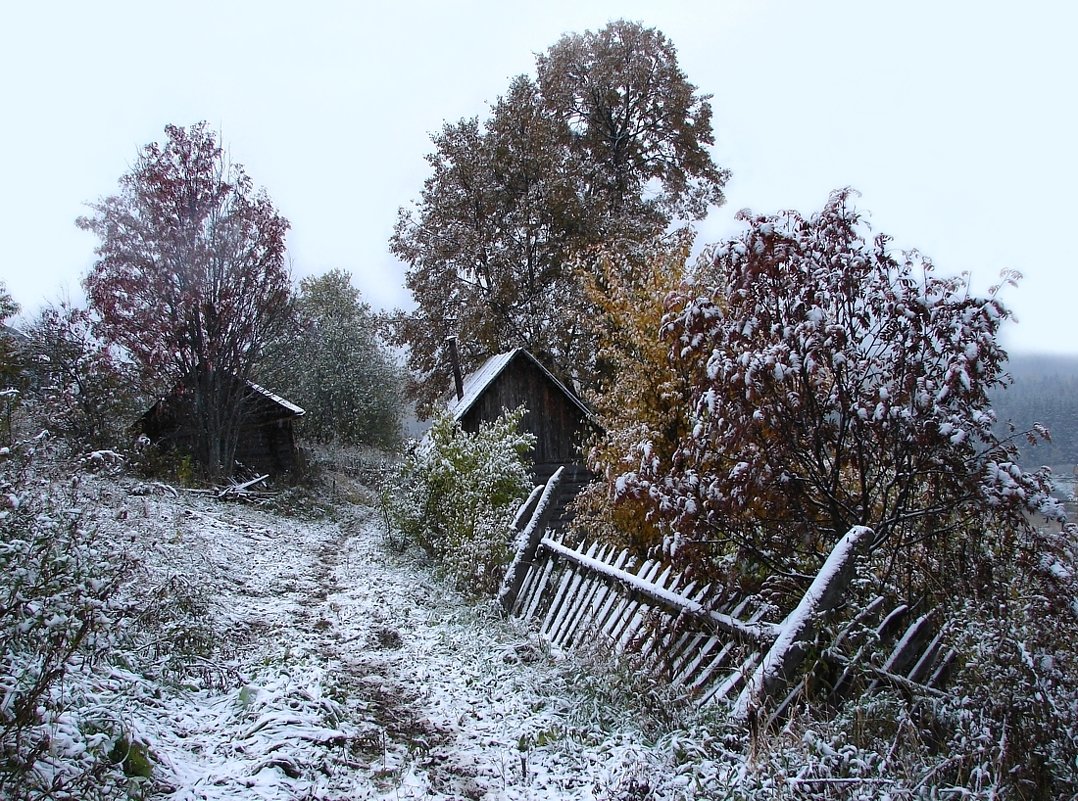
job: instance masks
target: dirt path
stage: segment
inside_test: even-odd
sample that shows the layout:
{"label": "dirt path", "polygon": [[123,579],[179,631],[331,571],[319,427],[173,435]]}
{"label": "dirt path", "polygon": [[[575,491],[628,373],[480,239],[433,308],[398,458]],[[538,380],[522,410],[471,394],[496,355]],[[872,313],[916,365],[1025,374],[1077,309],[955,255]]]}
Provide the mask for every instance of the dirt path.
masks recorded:
{"label": "dirt path", "polygon": [[134,528],[157,533],[146,547],[147,584],[182,575],[203,607],[197,625],[213,627],[213,649],[167,689],[136,681],[128,691],[130,715],[139,734],[150,745],[174,799],[344,799],[367,798],[491,799],[591,798],[636,779],[645,753],[626,732],[574,732],[582,699],[573,694],[567,669],[526,633],[501,620],[491,606],[468,604],[438,581],[415,553],[396,554],[385,546],[379,524],[370,511],[358,509],[340,520],[286,518],[254,508],[195,498],[154,497],[132,501]]}

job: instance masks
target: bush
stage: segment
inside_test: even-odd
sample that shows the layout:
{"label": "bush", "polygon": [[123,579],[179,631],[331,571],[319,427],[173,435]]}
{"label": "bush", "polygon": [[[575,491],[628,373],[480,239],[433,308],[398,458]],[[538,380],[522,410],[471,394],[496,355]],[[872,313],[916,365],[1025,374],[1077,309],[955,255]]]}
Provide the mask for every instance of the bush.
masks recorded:
{"label": "bush", "polygon": [[383,493],[383,503],[389,529],[403,542],[414,542],[438,560],[461,590],[477,594],[496,592],[511,556],[508,533],[515,512],[533,485],[525,457],[534,445],[535,436],[518,431],[526,409],[522,406],[490,423],[483,423],[476,434],[464,432],[456,421],[445,415],[438,418],[425,439],[407,456]]}
{"label": "bush", "polygon": [[120,779],[107,757],[116,723],[97,708],[90,679],[91,669],[116,645],[122,611],[118,606],[118,590],[129,571],[129,561],[112,548],[95,524],[88,522],[81,511],[79,479],[67,482],[63,491],[36,470],[39,451],[23,445],[0,457],[0,524],[4,533],[0,542],[0,798],[69,798],[106,796],[105,786]]}
{"label": "bush", "polygon": [[[954,654],[953,666],[941,692],[921,691],[916,684],[865,692],[836,710],[824,703],[825,694],[806,694],[781,731],[760,727],[747,742],[752,758],[743,783],[744,798],[768,797],[773,787],[788,787],[789,798],[837,799],[890,796],[894,798],[1056,799],[1078,797],[1078,644],[1072,636],[1077,608],[1074,604],[1078,582],[1075,531],[1037,531],[1015,540],[1010,550],[991,550],[987,545],[1007,538],[986,530],[973,574],[982,577],[976,593],[960,581],[951,581],[955,597],[940,607],[943,626],[940,652]],[[869,640],[855,668],[864,672],[854,680],[864,690],[894,644]]]}

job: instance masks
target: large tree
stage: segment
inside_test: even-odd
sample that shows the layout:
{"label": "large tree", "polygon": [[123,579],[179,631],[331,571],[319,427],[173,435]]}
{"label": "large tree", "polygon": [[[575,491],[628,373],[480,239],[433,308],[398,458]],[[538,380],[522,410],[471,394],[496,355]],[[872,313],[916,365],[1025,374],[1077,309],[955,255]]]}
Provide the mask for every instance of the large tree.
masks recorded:
{"label": "large tree", "polygon": [[205,122],[188,127],[166,126],[167,142],[146,145],[131,171],[121,177],[119,192],[92,205],[93,215],[78,219],[78,225],[98,235],[97,259],[84,283],[92,306],[101,317],[103,334],[111,341],[127,349],[158,393],[183,381],[190,399],[191,422],[197,432],[196,456],[212,475],[231,472],[246,385],[265,343],[279,336],[291,324],[290,281],[285,262],[285,236],[289,226],[263,190],[256,190],[243,167],[228,160]]}
{"label": "large tree", "polygon": [[301,280],[295,306],[300,320],[299,330],[269,348],[262,377],[306,410],[300,428],[304,436],[319,442],[338,441],[353,444],[370,444],[389,448],[398,444],[401,437],[403,409],[403,373],[379,339],[370,306],[362,300],[348,273],[339,269]]}
{"label": "large tree", "polygon": [[430,403],[449,383],[449,365],[443,344],[448,336],[459,336],[465,370],[475,366],[487,355],[516,346],[527,346],[559,376],[591,385],[595,345],[581,319],[591,311],[579,278],[594,266],[587,256],[597,245],[629,254],[647,249],[674,224],[701,218],[710,204],[718,204],[727,174],[713,163],[706,147],[712,143],[709,97],[699,95],[679,69],[674,48],[660,32],[632,23],[616,22],[599,32],[565,37],[538,59],[538,81],[519,75],[482,125],[474,118],[447,125],[433,137],[435,151],[427,157],[433,169],[415,209],[402,209],[390,249],[408,265],[406,281],[418,308],[396,316],[395,341],[409,347],[410,366],[423,384],[422,399]]}
{"label": "large tree", "polygon": [[691,394],[691,420],[671,461],[657,458],[660,441],[646,434],[628,450],[616,492],[650,499],[668,528],[667,549],[706,569],[734,570],[750,580],[757,571],[787,575],[815,571],[838,539],[854,525],[870,526],[884,577],[911,592],[939,590],[996,547],[987,533],[1024,531],[1030,513],[1058,514],[1045,472],[1025,473],[1016,463],[1014,442],[996,436],[988,392],[1007,381],[998,331],[1010,314],[995,291],[983,298],[971,293],[966,279],[939,277],[928,260],[916,252],[892,254],[886,236],[871,237],[845,191],[834,194],[822,212],[807,219],[792,211],[773,216],[744,215],[749,230],[715,249],[711,290],[673,297],[662,331],[673,358],[698,362],[701,375]]}
{"label": "large tree", "polygon": [[723,203],[722,188],[729,175],[714,163],[706,146],[714,144],[709,96],[699,95],[680,68],[674,46],[660,31],[622,20],[613,22],[600,31],[566,35],[537,59],[540,92],[549,111],[564,123],[563,133],[582,156],[590,212],[602,212],[611,219],[636,226],[635,235],[645,238],[664,229],[671,220],[696,220],[705,217],[709,206]]}

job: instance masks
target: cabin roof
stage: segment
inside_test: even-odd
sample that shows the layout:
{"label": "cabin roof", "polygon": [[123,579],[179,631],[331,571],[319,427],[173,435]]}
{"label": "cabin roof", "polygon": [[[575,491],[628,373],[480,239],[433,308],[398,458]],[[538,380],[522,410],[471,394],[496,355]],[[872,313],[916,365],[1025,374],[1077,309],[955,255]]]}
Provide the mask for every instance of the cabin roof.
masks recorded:
{"label": "cabin roof", "polygon": [[[283,411],[280,418],[293,417],[299,417],[305,415],[305,410],[297,405],[263,387],[249,380],[245,380],[245,384],[249,389],[273,403],[281,407]],[[185,381],[181,381],[166,395],[159,398],[140,416],[139,420],[146,418],[163,403],[175,395],[178,389],[183,386]]]}
{"label": "cabin roof", "polygon": [[249,380],[245,382],[250,388],[283,407],[297,417],[305,415],[305,410],[297,405],[263,387]]}
{"label": "cabin roof", "polygon": [[593,414],[584,403],[546,368],[529,352],[521,347],[492,356],[477,369],[466,377],[463,383],[463,395],[451,409],[452,418],[458,421],[462,419],[486,390],[518,355],[531,361],[582,413],[589,420],[593,418]]}

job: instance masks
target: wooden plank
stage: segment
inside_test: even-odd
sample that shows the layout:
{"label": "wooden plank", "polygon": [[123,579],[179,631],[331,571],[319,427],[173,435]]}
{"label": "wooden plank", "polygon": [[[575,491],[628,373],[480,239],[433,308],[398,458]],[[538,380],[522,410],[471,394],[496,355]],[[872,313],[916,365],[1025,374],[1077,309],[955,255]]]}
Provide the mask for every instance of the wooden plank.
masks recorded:
{"label": "wooden plank", "polygon": [[[932,613],[923,615],[911,624],[896,645],[882,667],[883,671],[897,675],[904,675],[911,666],[932,634]],[[870,693],[876,688],[876,681],[869,688]]]}
{"label": "wooden plank", "polygon": [[713,642],[715,647],[711,647],[710,642],[708,652],[702,656],[700,666],[694,671],[695,675],[691,677],[690,686],[697,691],[702,691],[712,683],[714,674],[718,672],[725,673],[731,667],[726,659],[734,653],[735,643],[729,640],[724,641],[716,637]]}
{"label": "wooden plank", "polygon": [[[604,605],[599,609],[595,616],[595,629],[597,633],[605,633],[610,616],[618,605],[624,598],[620,585],[613,582],[604,582],[608,588],[605,597]],[[614,569],[622,569],[630,558],[627,550],[622,550],[613,564]]]}
{"label": "wooden plank", "polygon": [[[577,641],[580,630],[590,630],[593,625],[593,619],[596,608],[596,598],[609,589],[600,576],[591,574],[587,589],[582,593],[573,613],[566,622],[567,633],[563,639],[567,646],[572,646]],[[614,551],[613,547],[603,547],[596,556],[602,561],[607,562]]]}
{"label": "wooden plank", "polygon": [[516,605],[516,600],[527,573],[535,560],[540,542],[554,513],[559,484],[564,470],[559,467],[547,482],[535,506],[530,520],[517,535],[513,559],[507,569],[497,596],[502,607],[508,614]]}
{"label": "wooden plank", "polygon": [[525,620],[529,619],[525,613],[536,589],[537,583],[550,560],[545,555],[537,557],[537,562],[532,564],[526,574],[519,592],[509,612],[511,616],[519,617]]}
{"label": "wooden plank", "polygon": [[630,603],[622,617],[622,625],[617,632],[614,638],[614,647],[620,653],[629,653],[629,647],[634,641],[639,631],[643,621],[642,610],[646,610],[646,606],[643,600],[637,597]]}
{"label": "wooden plank", "polygon": [[901,604],[891,611],[876,629],[877,639],[884,640],[888,639],[895,634],[902,620],[909,611],[909,607],[905,604]]}
{"label": "wooden plank", "polygon": [[704,680],[697,681],[707,661],[724,649],[732,649],[732,644],[729,640],[724,641],[714,634],[709,635],[700,633],[695,651],[686,652],[686,656],[692,655],[683,661],[681,668],[674,675],[672,683],[698,689]]}
{"label": "wooden plank", "polygon": [[[641,644],[639,652],[644,661],[665,672],[668,666],[664,664],[671,642],[668,635],[674,627],[676,619],[682,617],[683,612],[671,613],[670,609],[660,606],[653,606],[645,621],[645,637]],[[665,592],[673,592],[681,577],[672,572],[672,567],[669,566],[650,582],[658,589]]]}
{"label": "wooden plank", "polygon": [[941,649],[942,639],[945,632],[941,629],[936,634],[912,669],[906,675],[911,681],[918,682],[924,681]]}
{"label": "wooden plank", "polygon": [[[575,625],[581,614],[588,598],[593,594],[596,578],[588,572],[580,570],[581,582],[577,589],[576,595],[563,616],[555,636],[560,644],[564,644],[575,630]],[[598,543],[594,543],[587,547],[586,554],[590,558],[595,558],[600,547]]]}
{"label": "wooden plank", "polygon": [[562,603],[569,584],[573,580],[574,572],[571,565],[565,565],[561,573],[560,579],[557,583],[556,587],[551,596],[551,601],[544,619],[539,628],[542,633],[549,639],[550,635],[550,627],[561,608]]}
{"label": "wooden plank", "polygon": [[677,676],[682,674],[686,668],[696,657],[709,639],[719,639],[714,633],[706,633],[687,627],[683,632],[678,640],[671,645],[667,657],[669,664],[672,682]]}
{"label": "wooden plank", "polygon": [[619,590],[615,595],[613,603],[602,625],[601,631],[609,640],[614,641],[613,632],[619,625],[626,608],[630,602],[630,594],[623,584],[618,588]]}
{"label": "wooden plank", "polygon": [[927,686],[937,689],[942,687],[949,677],[952,670],[957,661],[957,653],[952,647],[944,656],[940,661],[938,666],[927,682]]}
{"label": "wooden plank", "polygon": [[[639,627],[640,623],[639,612],[646,596],[639,592],[630,592],[631,602],[631,611],[623,614],[619,625],[611,633],[617,650],[624,651],[627,645]],[[645,581],[654,576],[662,567],[660,563],[649,560],[641,566],[636,579]],[[635,590],[636,586],[631,589]]]}
{"label": "wooden plank", "polygon": [[874,536],[871,529],[860,525],[850,529],[836,544],[798,605],[786,618],[781,626],[781,633],[771,646],[742,690],[731,712],[731,718],[736,721],[747,722],[792,680],[805,655],[805,644],[812,640],[818,615],[832,609],[841,599],[854,575],[856,568],[856,557],[866,549]]}
{"label": "wooden plank", "polygon": [[545,597],[545,592],[556,566],[555,561],[552,555],[548,555],[543,565],[541,577],[535,583],[535,588],[529,604],[526,608],[526,613],[522,616],[526,620],[533,620],[538,616],[540,607]]}
{"label": "wooden plank", "polygon": [[[551,642],[562,645],[568,633],[567,621],[577,613],[582,593],[586,588],[590,579],[580,567],[574,566],[573,570],[574,576],[563,599],[559,613],[550,627]],[[592,544],[589,555],[593,556],[597,546]]]}
{"label": "wooden plank", "polygon": [[734,691],[743,685],[750,674],[755,670],[760,657],[758,653],[752,653],[744,660],[739,667],[726,675],[725,679],[717,683],[703,694],[700,701],[701,706],[725,700]]}
{"label": "wooden plank", "polygon": [[[589,565],[590,568],[626,585],[632,590],[648,598],[650,602],[659,604],[679,612],[683,610],[721,630],[733,635],[756,643],[773,641],[779,628],[773,624],[760,622],[755,624],[750,624],[727,615],[705,609],[698,603],[676,593],[662,591],[650,586],[637,575],[592,561]],[[544,546],[556,551],[565,558],[574,561],[580,561],[580,555],[575,553],[549,538],[543,540]]]}

